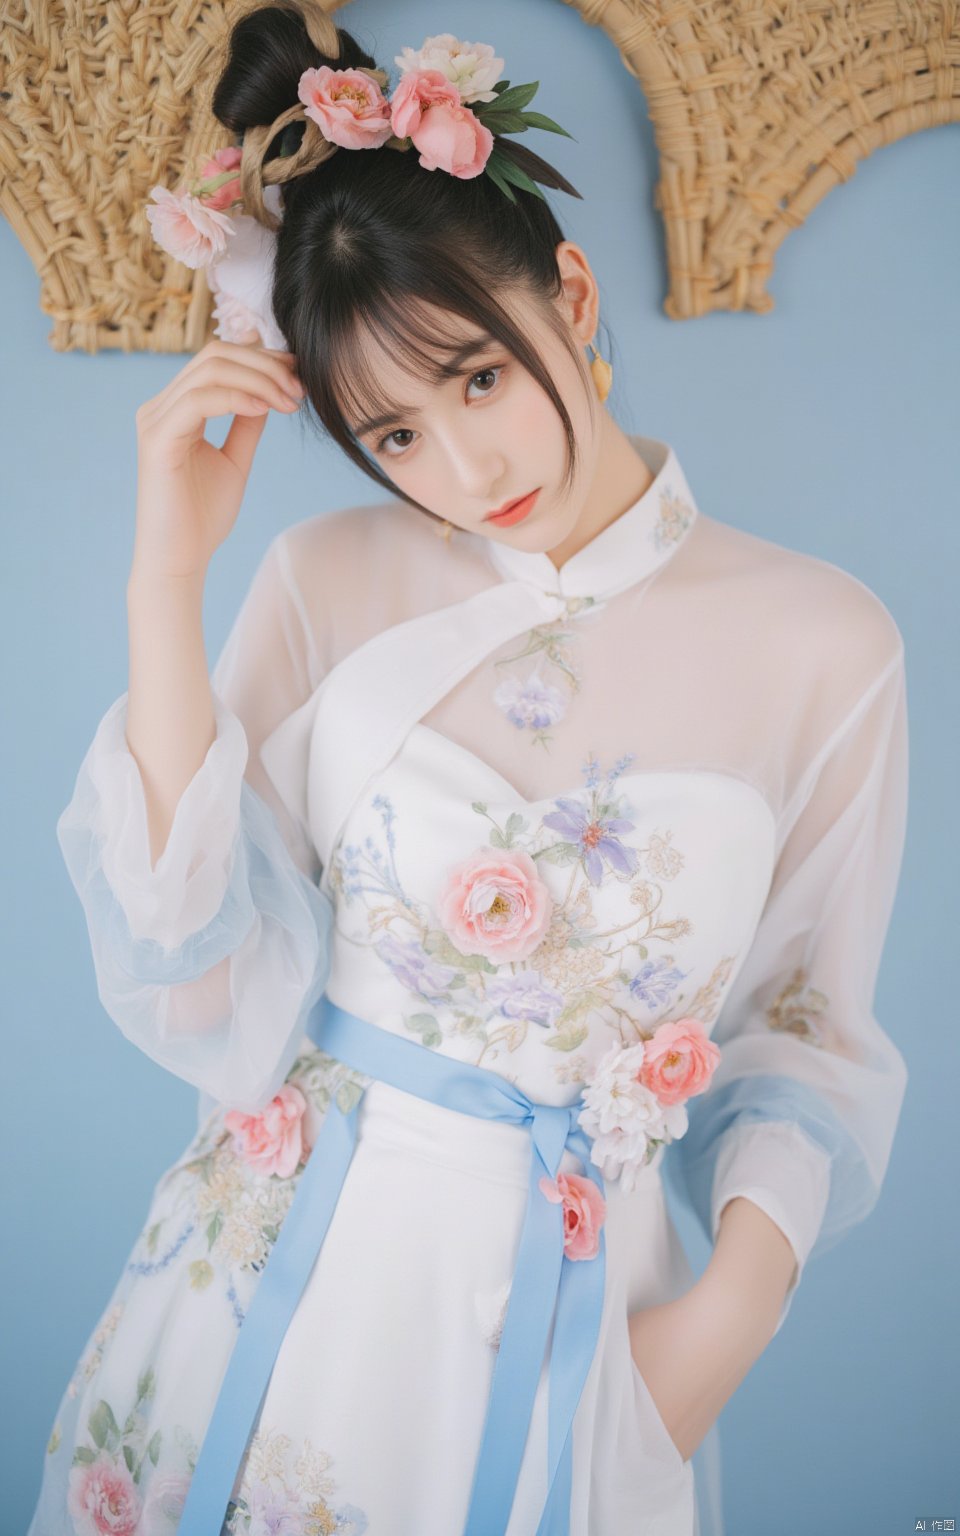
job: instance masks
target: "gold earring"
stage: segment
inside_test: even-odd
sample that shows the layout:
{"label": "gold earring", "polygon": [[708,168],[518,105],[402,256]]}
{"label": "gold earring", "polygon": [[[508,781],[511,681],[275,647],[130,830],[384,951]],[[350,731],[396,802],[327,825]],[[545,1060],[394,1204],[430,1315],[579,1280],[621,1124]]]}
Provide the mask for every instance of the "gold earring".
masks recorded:
{"label": "gold earring", "polygon": [[447,520],[443,518],[443,523],[441,536],[445,542],[449,545],[449,541],[453,525]]}
{"label": "gold earring", "polygon": [[609,395],[612,384],[613,369],[611,364],[600,356],[594,343],[591,341],[588,345],[592,348],[594,355],[590,367],[598,396],[601,402],[605,401]]}

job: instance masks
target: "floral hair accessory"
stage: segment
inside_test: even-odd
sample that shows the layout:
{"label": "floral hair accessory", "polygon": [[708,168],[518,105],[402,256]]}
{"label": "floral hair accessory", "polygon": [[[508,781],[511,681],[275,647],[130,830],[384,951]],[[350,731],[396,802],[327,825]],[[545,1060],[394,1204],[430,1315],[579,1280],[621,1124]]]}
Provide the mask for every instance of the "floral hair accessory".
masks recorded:
{"label": "floral hair accessory", "polygon": [[[486,174],[511,202],[516,203],[515,187],[544,199],[537,182],[581,196],[559,172],[512,138],[532,127],[574,137],[543,113],[526,110],[540,82],[514,86],[499,77],[505,64],[489,44],[466,42],[448,33],[427,37],[418,51],[406,46],[395,58],[401,76],[390,96],[384,95],[387,73],[362,67],[337,69],[324,65],[303,70],[297,88],[298,101],[269,124],[248,127],[240,142],[203,159],[197,175],[175,191],[155,185],[145,213],[157,245],[192,269],[205,268],[212,291],[217,295],[215,335],[237,342],[256,332],[264,346],[282,349],[287,345],[270,309],[275,239],[282,217],[278,184],[315,169],[339,149],[416,151],[424,170],[441,171],[463,180]],[[332,18],[311,6],[302,17],[312,41],[329,58],[340,48]],[[268,161],[265,156],[276,138],[280,153]]]}
{"label": "floral hair accessory", "polygon": [[689,1127],[685,1099],[705,1090],[720,1060],[720,1052],[697,1019],[690,1017],[661,1024],[651,1039],[624,1047],[616,1042],[598,1061],[589,1084],[585,1088],[578,1123],[592,1139],[591,1160],[608,1180],[618,1178],[622,1189],[629,1194],[634,1190],[640,1169],[653,1158],[658,1145],[680,1138]]}

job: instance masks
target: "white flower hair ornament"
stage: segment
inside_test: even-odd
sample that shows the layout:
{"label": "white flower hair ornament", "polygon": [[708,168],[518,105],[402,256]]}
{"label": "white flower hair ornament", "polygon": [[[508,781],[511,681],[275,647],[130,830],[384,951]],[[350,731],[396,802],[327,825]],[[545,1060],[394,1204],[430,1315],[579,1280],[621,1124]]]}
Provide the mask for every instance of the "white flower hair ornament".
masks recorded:
{"label": "white flower hair ornament", "polygon": [[[248,340],[255,331],[264,347],[284,351],[287,343],[272,314],[271,297],[277,232],[282,216],[279,184],[313,169],[339,149],[417,150],[421,167],[467,180],[485,173],[511,202],[517,203],[514,187],[544,197],[536,182],[581,196],[561,174],[526,147],[505,140],[532,127],[574,137],[544,114],[525,110],[539,86],[539,81],[513,87],[499,77],[505,65],[489,44],[465,42],[448,33],[427,37],[419,51],[406,46],[395,58],[401,77],[389,97],[385,96],[386,72],[361,68],[334,69],[326,65],[304,70],[298,83],[298,102],[266,126],[248,127],[239,144],[215,152],[201,164],[198,176],[175,191],[156,185],[145,213],[157,245],[190,268],[204,268],[214,298],[215,335],[226,341]],[[330,57],[329,16],[306,22],[319,50]],[[279,155],[265,162],[266,151],[279,134]]]}

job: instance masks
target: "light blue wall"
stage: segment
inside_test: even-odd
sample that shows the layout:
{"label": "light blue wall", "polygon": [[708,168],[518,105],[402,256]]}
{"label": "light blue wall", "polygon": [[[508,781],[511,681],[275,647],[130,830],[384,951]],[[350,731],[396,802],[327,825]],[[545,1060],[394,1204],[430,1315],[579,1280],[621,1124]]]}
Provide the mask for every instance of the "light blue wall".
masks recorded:
{"label": "light blue wall", "polygon": [[[673,441],[701,504],[711,515],[850,569],[886,602],[906,638],[912,738],[912,805],[904,869],[881,974],[876,1013],[906,1055],[911,1079],[887,1182],[874,1216],[806,1273],[790,1319],[721,1415],[729,1536],[827,1536],[853,1530],[893,1536],[923,1517],[959,1516],[956,1162],[956,852],[958,588],[960,127],[927,131],[875,153],[781,247],[771,285],[777,307],[768,315],[722,313],[681,323],[664,317],[664,235],[652,201],[657,157],[643,97],[607,38],[558,0],[394,4],[361,0],[337,14],[389,68],[401,46],[442,30],[495,43],[512,82],[543,81],[534,105],[576,133],[577,143],[533,132],[527,142],[568,174],[586,201],[550,194],[566,234],[583,245],[599,277],[616,374],[611,406],[623,427]],[[99,1006],[83,917],[60,858],[54,828],[100,714],[126,686],[125,586],[135,517],[135,408],[167,383],[187,356],[54,354],[31,265],[8,225],[0,222],[2,451],[5,857],[3,943],[9,1095],[0,1118],[4,1308],[0,1536],[19,1536],[28,1523],[57,1401],[137,1234],[155,1181],[193,1134],[196,1095],[127,1044]],[[240,520],[210,575],[205,619],[211,660],[268,539],[290,519],[381,496],[378,487],[276,415],[267,425]],[[698,1271],[708,1252],[681,1212],[677,1217]]]}

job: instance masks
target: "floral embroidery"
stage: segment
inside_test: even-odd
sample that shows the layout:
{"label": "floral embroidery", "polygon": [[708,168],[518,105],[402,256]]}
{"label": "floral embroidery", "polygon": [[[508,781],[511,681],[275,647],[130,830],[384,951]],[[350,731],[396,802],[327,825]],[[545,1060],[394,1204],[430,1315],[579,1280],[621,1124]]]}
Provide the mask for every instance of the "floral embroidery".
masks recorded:
{"label": "floral embroidery", "polygon": [[[636,850],[625,846],[620,840],[619,834],[633,830],[635,823],[615,814],[615,803],[604,798],[604,789],[598,790],[599,780],[596,760],[590,757],[587,767],[587,787],[592,791],[588,807],[572,797],[560,797],[554,802],[560,809],[543,817],[543,824],[564,834],[566,841],[555,845],[550,856],[556,861],[566,861],[566,855],[581,859],[588,878],[597,887],[602,882],[605,862],[616,873],[631,874],[636,869],[638,856]],[[610,786],[633,759],[636,754],[629,754],[617,762],[606,782]]]}
{"label": "floral embroidery", "polygon": [[101,1365],[105,1347],[115,1332],[124,1308],[122,1302],[115,1302],[108,1309],[98,1324],[93,1334],[90,1348],[80,1361],[73,1376],[66,1389],[67,1396],[72,1399],[77,1397],[82,1387],[94,1377]]}
{"label": "floral embroidery", "polygon": [[667,485],[660,490],[659,515],[653,530],[653,539],[655,547],[659,550],[667,548],[680,542],[690,525],[693,515],[693,509],[683,498],[675,494]]}
{"label": "floral embroidery", "polygon": [[266,1532],[296,1536],[359,1536],[368,1529],[368,1516],[355,1506],[338,1501],[335,1480],[329,1474],[332,1458],[305,1438],[297,1449],[288,1434],[259,1427],[251,1438],[236,1496],[229,1504],[222,1536],[266,1536]]}
{"label": "floral embroidery", "polygon": [[[188,1240],[206,1242],[206,1255],[192,1259],[187,1267],[190,1288],[200,1293],[209,1286],[218,1270],[227,1272],[226,1292],[238,1327],[244,1314],[234,1286],[234,1275],[248,1281],[261,1273],[290,1205],[313,1143],[304,1126],[308,1116],[323,1117],[333,1096],[344,1114],[352,1110],[370,1079],[312,1046],[295,1060],[283,1087],[260,1116],[247,1117],[229,1109],[215,1111],[198,1132],[183,1157],[166,1172],[157,1187],[157,1198],[167,1197],[165,1212],[143,1231],[126,1268],[139,1275],[158,1273],[169,1266]],[[168,1228],[174,1235],[164,1243]]]}
{"label": "floral embroidery", "polygon": [[[680,1002],[687,973],[671,948],[694,930],[689,917],[665,911],[666,887],[684,867],[684,853],[671,845],[671,829],[658,829],[642,842],[617,783],[634,757],[628,753],[604,775],[594,755],[584,764],[584,790],[544,804],[542,815],[527,808],[510,812],[501,822],[482,800],[472,805],[486,825],[483,859],[525,856],[542,874],[550,864],[559,870],[548,924],[537,946],[520,959],[499,961],[485,953],[466,953],[458,945],[459,929],[442,920],[442,898],[436,910],[406,890],[397,861],[396,810],[388,794],[374,794],[369,804],[382,820],[382,836],[337,844],[329,861],[338,933],[351,945],[367,943],[415,1004],[403,1017],[404,1027],[430,1049],[455,1039],[459,1054],[483,1067],[537,1037],[561,1058],[553,1068],[558,1083],[583,1082],[590,1076],[587,1053],[573,1058],[599,1020],[621,1045],[651,1037],[641,1021],[644,1009],[657,1016]],[[601,923],[596,897],[614,882],[625,887],[625,920]],[[700,1019],[714,1018],[717,998],[710,992],[696,1009]],[[349,925],[346,914],[360,907],[361,925]],[[455,872],[446,872],[440,895],[449,890]]]}
{"label": "floral embroidery", "polygon": [[766,1017],[770,1028],[791,1033],[815,1045],[823,1045],[823,1032],[813,1016],[821,1014],[828,1007],[828,998],[824,993],[810,986],[808,972],[798,966],[766,1010]]}
{"label": "floral embroidery", "polygon": [[224,1126],[234,1134],[234,1148],[244,1160],[264,1174],[274,1173],[283,1178],[289,1177],[301,1161],[305,1161],[309,1153],[304,1141],[302,1121],[308,1103],[296,1085],[285,1083],[262,1112],[254,1115],[231,1110],[224,1116]]}
{"label": "floral embroidery", "polygon": [[[552,738],[547,728],[565,717],[570,698],[580,690],[582,679],[572,655],[572,633],[568,620],[594,607],[598,610],[605,605],[600,600],[586,596],[567,599],[564,613],[560,618],[531,628],[523,638],[520,649],[494,662],[496,668],[511,667],[531,656],[538,658],[528,673],[511,672],[506,675],[494,691],[493,700],[508,720],[518,728],[532,731],[531,744],[547,747]],[[545,677],[541,669],[547,665],[558,673],[558,681],[554,682]]]}
{"label": "floral embroidery", "polygon": [[491,960],[510,961],[525,959],[538,945],[548,925],[553,904],[549,889],[540,877],[533,859],[521,849],[502,852],[488,845],[454,865],[438,898],[439,921],[462,955],[484,955]]}
{"label": "floral embroidery", "polygon": [[[108,1400],[101,1398],[94,1405],[87,1420],[88,1445],[76,1445],[68,1480],[67,1501],[76,1536],[138,1536],[142,1532],[173,1531],[181,1514],[197,1458],[197,1446],[188,1431],[178,1424],[169,1433],[158,1428],[151,1433],[150,1406],[157,1390],[154,1368],[148,1366],[138,1377],[136,1398],[128,1414],[122,1420]],[[158,1467],[165,1443],[169,1448],[163,1468]]]}

